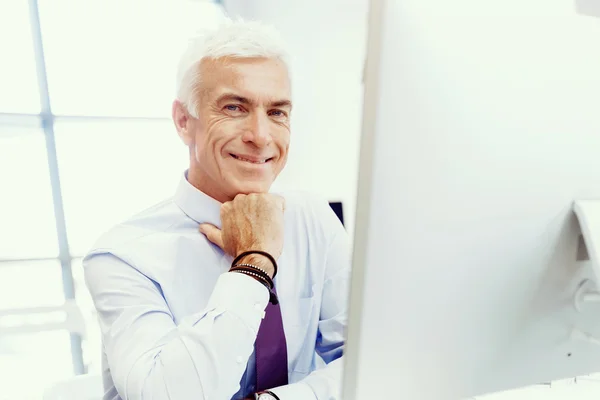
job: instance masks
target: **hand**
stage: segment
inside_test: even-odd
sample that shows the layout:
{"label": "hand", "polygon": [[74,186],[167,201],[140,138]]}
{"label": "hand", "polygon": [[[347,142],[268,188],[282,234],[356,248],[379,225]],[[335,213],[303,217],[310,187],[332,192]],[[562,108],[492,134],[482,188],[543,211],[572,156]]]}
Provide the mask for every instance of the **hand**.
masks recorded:
{"label": "hand", "polygon": [[[269,253],[276,261],[281,254],[283,246],[283,214],[285,207],[285,200],[279,196],[266,193],[262,194],[237,195],[233,201],[223,203],[221,207],[221,222],[222,226],[221,230],[210,224],[200,224],[200,231],[213,243],[218,246],[226,253],[235,258],[244,251],[259,250]],[[266,257],[258,255],[250,255],[239,261],[257,265],[264,269],[272,276],[273,267]]]}

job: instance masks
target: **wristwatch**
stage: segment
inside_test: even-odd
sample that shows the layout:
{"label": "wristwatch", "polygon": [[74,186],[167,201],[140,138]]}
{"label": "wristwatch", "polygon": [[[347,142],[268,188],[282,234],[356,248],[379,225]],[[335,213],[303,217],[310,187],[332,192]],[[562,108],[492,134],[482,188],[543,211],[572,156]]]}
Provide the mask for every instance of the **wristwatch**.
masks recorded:
{"label": "wristwatch", "polygon": [[275,394],[269,391],[263,391],[265,392],[257,393],[255,395],[255,400],[280,400]]}

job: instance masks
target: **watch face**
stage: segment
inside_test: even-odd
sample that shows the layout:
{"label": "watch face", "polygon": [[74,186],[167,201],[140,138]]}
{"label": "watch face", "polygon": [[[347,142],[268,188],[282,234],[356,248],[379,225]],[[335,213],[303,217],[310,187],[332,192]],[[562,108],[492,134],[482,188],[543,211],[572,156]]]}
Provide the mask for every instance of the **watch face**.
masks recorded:
{"label": "watch face", "polygon": [[258,397],[259,400],[276,400],[276,398],[270,394],[268,393],[262,393],[264,394],[260,394]]}

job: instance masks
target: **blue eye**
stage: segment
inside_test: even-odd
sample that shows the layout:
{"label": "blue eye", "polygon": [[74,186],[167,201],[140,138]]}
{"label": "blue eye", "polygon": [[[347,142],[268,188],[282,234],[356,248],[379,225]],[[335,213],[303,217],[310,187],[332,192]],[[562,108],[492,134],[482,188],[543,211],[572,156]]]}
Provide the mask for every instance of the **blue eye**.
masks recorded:
{"label": "blue eye", "polygon": [[237,105],[229,104],[231,105],[226,105],[225,108],[230,111],[236,111],[240,110],[240,107]]}
{"label": "blue eye", "polygon": [[286,113],[280,110],[272,110],[270,113],[271,116],[280,117],[286,117]]}

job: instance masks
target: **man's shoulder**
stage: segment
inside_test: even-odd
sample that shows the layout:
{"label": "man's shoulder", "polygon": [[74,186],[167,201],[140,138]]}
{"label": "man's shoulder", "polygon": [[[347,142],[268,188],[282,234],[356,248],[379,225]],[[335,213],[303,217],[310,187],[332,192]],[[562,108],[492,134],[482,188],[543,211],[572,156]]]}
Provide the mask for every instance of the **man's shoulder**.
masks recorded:
{"label": "man's shoulder", "polygon": [[180,208],[175,204],[172,198],[168,198],[146,209],[135,214],[123,221],[117,224],[101,235],[92,246],[90,253],[98,250],[107,249],[114,249],[141,239],[147,238],[152,235],[168,232],[176,223],[181,221],[184,215]]}

